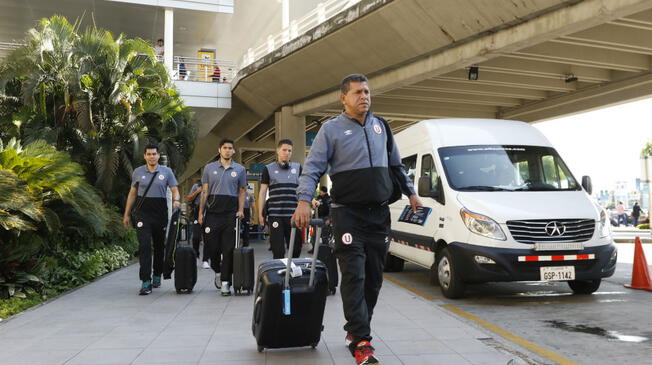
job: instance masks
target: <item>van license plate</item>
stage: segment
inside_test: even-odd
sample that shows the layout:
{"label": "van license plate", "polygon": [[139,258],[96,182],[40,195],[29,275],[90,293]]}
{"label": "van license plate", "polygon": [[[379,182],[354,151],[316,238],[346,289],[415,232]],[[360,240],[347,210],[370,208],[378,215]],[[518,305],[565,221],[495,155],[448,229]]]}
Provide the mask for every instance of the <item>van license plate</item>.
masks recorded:
{"label": "van license plate", "polygon": [[574,266],[550,266],[546,267],[540,267],[541,281],[558,281],[575,280],[575,270]]}

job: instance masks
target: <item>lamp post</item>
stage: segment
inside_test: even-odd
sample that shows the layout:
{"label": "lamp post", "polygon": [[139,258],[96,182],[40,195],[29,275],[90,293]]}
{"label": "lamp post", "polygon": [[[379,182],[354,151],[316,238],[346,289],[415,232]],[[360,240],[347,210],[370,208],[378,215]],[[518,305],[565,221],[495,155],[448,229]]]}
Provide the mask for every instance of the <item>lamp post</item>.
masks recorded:
{"label": "lamp post", "polygon": [[[647,184],[648,212],[648,222],[652,223],[652,157],[649,151],[650,147],[644,149],[641,155],[641,161],[642,183]],[[652,236],[652,227],[650,230]]]}

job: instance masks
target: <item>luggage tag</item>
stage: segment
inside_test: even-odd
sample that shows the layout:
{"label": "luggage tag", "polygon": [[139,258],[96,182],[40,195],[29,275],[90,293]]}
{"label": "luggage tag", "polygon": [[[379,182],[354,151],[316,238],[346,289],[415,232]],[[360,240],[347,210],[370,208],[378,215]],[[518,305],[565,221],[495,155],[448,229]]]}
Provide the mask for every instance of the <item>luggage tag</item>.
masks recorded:
{"label": "luggage tag", "polygon": [[[300,266],[295,265],[295,263],[291,261],[291,269],[290,276],[294,278],[295,277],[299,277],[303,275],[303,272]],[[286,267],[287,265],[287,258],[280,259],[280,262],[281,260]],[[278,274],[284,273],[286,269],[279,270]]]}
{"label": "luggage tag", "polygon": [[283,306],[283,314],[286,315],[290,315],[291,313],[291,308],[290,293],[290,289],[284,289],[283,292],[283,301],[284,299]]}

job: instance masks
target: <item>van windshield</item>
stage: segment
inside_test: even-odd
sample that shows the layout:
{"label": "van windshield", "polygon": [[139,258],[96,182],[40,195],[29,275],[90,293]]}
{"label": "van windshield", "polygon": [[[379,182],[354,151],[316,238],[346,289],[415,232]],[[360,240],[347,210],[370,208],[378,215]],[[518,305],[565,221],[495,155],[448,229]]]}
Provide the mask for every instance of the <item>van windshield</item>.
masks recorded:
{"label": "van windshield", "polygon": [[473,146],[445,147],[438,150],[449,183],[452,188],[459,191],[557,191],[582,190],[561,158],[553,148],[533,146],[481,145]]}

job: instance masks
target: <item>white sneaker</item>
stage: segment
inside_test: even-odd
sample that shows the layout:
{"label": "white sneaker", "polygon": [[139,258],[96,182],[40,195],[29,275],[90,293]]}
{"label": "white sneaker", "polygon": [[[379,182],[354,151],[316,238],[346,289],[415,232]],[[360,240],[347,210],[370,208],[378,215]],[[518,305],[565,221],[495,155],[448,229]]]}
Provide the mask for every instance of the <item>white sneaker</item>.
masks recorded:
{"label": "white sneaker", "polygon": [[203,269],[209,269],[211,268],[208,262],[207,261],[203,261],[202,266]]}
{"label": "white sneaker", "polygon": [[219,289],[221,288],[221,284],[220,275],[219,273],[215,273],[215,276],[214,283],[217,289]]}
{"label": "white sneaker", "polygon": [[231,294],[229,286],[229,283],[226,281],[222,281],[221,284],[221,295],[224,296],[230,296]]}

